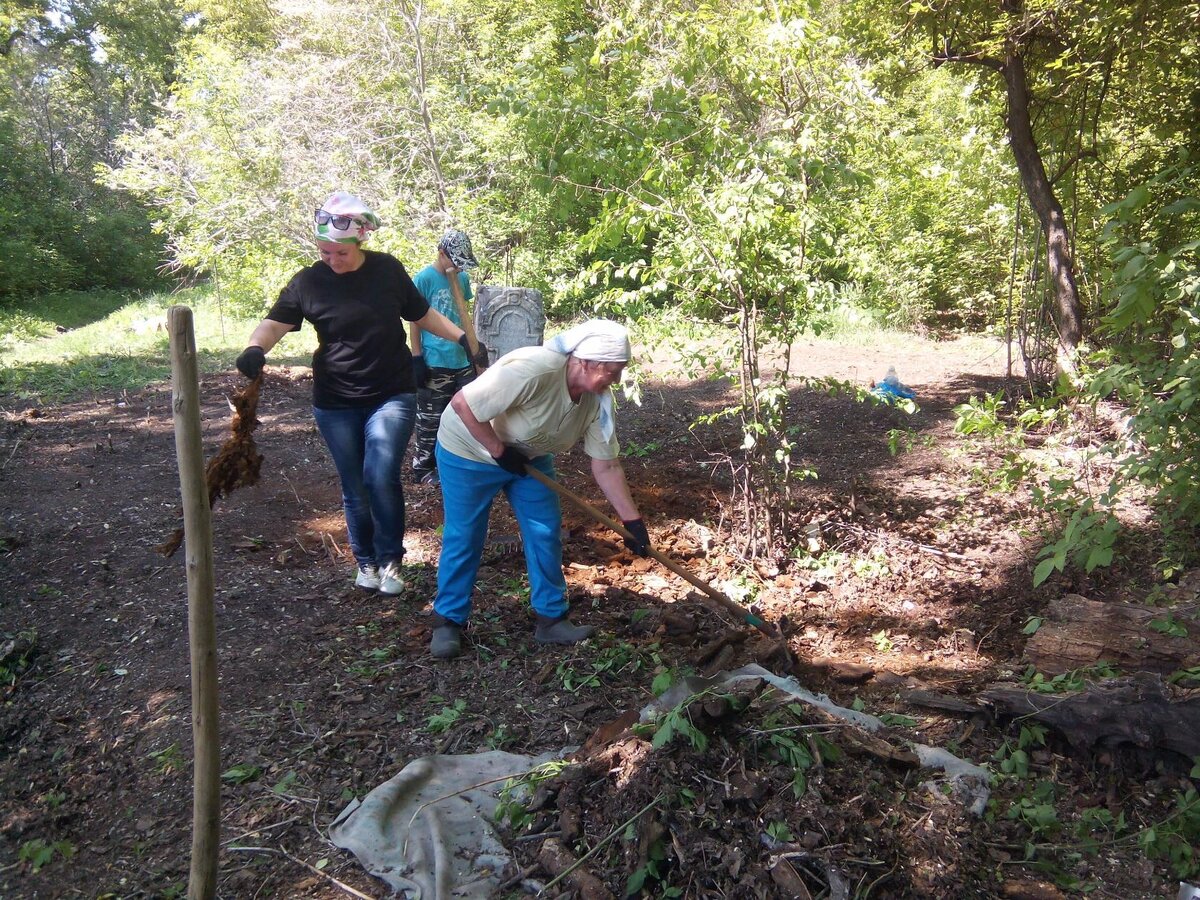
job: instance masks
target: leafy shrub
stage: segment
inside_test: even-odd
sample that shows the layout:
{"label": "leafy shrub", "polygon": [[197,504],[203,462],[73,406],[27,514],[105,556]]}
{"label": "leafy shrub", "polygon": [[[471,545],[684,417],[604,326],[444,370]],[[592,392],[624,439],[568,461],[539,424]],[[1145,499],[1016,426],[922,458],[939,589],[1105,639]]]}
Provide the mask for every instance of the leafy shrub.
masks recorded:
{"label": "leafy shrub", "polygon": [[[1194,237],[1200,224],[1200,199],[1178,193],[1195,182],[1196,173],[1188,166],[1173,167],[1104,210],[1112,217],[1103,234],[1113,264],[1104,294],[1109,310],[1099,330],[1112,344],[1094,359],[1103,366],[1091,378],[1085,393],[1095,400],[1114,394],[1130,406],[1129,433],[1109,446],[1121,467],[1114,489],[1135,481],[1151,489],[1161,527],[1182,554],[1195,553],[1190,536],[1200,524],[1200,458],[1194,450],[1200,443],[1200,242]],[[1172,238],[1180,234],[1193,238],[1176,244]]]}
{"label": "leafy shrub", "polygon": [[954,428],[956,433],[964,435],[977,435],[990,438],[996,437],[1004,432],[1005,426],[1001,418],[1001,411],[1006,404],[1000,391],[993,394],[970,398],[966,403],[958,405],[953,410],[956,418]]}

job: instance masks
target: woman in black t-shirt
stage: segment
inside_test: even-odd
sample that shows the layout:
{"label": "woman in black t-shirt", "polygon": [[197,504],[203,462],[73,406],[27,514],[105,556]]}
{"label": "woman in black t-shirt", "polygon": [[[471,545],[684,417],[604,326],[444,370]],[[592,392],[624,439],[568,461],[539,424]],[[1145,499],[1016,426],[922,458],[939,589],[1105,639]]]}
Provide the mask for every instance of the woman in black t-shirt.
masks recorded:
{"label": "woman in black t-shirt", "polygon": [[[286,333],[298,330],[306,319],[316,328],[319,343],[313,357],[313,409],[316,423],[333,459],[341,484],[349,541],[357,563],[355,585],[394,596],[404,591],[402,569],[405,508],[401,479],[402,459],[415,422],[416,388],[404,320],[417,323],[424,330],[467,346],[465,332],[426,303],[400,262],[388,254],[364,250],[361,242],[381,224],[379,218],[354,195],[337,191],[315,213],[315,238],[320,259],[292,277],[267,315],[253,331],[247,347],[237,359],[237,369],[250,379],[260,378],[268,353]],[[476,358],[486,367],[486,350],[482,345]]]}

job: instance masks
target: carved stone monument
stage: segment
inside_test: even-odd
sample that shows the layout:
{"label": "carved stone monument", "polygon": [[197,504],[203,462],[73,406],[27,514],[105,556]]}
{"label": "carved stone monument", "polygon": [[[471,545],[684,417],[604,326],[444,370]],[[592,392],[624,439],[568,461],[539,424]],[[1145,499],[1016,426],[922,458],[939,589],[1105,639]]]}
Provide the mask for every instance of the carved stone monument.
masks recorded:
{"label": "carved stone monument", "polygon": [[490,363],[517,347],[541,345],[544,336],[545,316],[541,292],[530,288],[479,286],[476,293],[474,315],[474,323],[478,337],[489,349]]}

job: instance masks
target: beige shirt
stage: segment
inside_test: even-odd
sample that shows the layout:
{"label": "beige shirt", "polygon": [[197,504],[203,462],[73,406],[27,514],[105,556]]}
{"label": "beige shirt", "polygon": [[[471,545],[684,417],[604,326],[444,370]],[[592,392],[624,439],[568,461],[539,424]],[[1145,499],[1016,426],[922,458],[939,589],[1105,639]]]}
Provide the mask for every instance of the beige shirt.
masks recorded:
{"label": "beige shirt", "polygon": [[[582,438],[587,455],[596,459],[616,459],[619,455],[619,445],[615,436],[605,441],[599,421],[600,403],[596,395],[585,392],[577,403],[570,399],[566,378],[568,356],[540,347],[526,347],[509,352],[461,391],[474,416],[481,422],[489,421],[504,444],[513,445],[531,457],[568,450]],[[438,439],[444,450],[464,458],[485,463],[496,464],[490,454],[469,432],[452,406],[448,406],[441,418]]]}

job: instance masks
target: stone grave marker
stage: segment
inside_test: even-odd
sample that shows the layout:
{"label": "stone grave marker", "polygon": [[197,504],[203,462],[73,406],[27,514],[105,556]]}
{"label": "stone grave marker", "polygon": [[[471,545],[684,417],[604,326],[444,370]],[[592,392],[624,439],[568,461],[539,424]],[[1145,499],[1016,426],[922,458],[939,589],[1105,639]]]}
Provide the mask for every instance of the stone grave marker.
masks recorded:
{"label": "stone grave marker", "polygon": [[545,316],[541,292],[533,289],[514,287],[480,286],[476,290],[474,322],[478,337],[488,348],[491,363],[508,352],[519,347],[541,345],[544,336]]}

